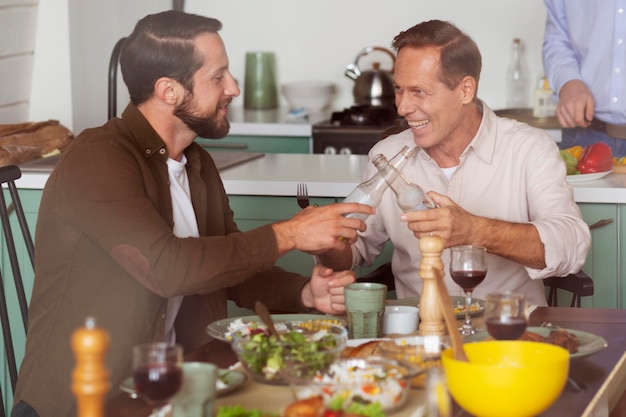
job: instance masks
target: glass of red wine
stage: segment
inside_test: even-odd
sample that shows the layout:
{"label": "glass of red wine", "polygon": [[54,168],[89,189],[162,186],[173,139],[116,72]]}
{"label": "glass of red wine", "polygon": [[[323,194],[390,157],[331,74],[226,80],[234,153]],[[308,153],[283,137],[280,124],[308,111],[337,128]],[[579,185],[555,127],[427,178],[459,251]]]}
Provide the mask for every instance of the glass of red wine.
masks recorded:
{"label": "glass of red wine", "polygon": [[172,397],[178,392],[182,384],[182,373],[183,351],[182,346],[168,343],[150,343],[133,347],[133,375],[136,391],[153,409],[153,415],[161,416],[164,408]]}
{"label": "glass of red wine", "polygon": [[504,292],[489,293],[486,297],[485,316],[485,322],[487,330],[492,337],[497,340],[515,340],[522,336],[527,327],[526,308],[526,304],[523,294],[508,291]]}
{"label": "glass of red wine", "polygon": [[450,251],[450,273],[454,282],[462,288],[466,296],[465,317],[463,325],[458,329],[462,335],[469,335],[477,333],[481,330],[472,326],[470,311],[472,303],[472,293],[475,287],[479,285],[485,278],[487,271],[487,255],[486,248],[477,246],[467,245],[462,246],[452,247]]}

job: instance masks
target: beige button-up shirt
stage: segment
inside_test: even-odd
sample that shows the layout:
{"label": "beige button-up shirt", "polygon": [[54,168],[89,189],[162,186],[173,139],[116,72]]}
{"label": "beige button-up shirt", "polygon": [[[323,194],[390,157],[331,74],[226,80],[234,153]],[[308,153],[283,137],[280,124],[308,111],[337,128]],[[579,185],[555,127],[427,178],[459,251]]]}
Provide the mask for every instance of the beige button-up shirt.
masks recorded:
{"label": "beige button-up shirt", "polygon": [[[412,182],[422,187],[425,192],[434,191],[448,196],[467,211],[473,214],[511,222],[532,223],[537,229],[545,248],[545,269],[533,269],[496,255],[488,254],[488,272],[485,280],[474,290],[474,296],[483,299],[488,292],[496,290],[510,290],[524,293],[529,303],[536,305],[546,305],[544,287],[541,278],[566,275],[580,270],[585,261],[591,239],[588,227],[583,221],[579,209],[574,200],[572,189],[566,179],[565,168],[555,143],[544,131],[510,119],[497,117],[493,111],[481,102],[483,110],[482,122],[476,135],[460,157],[460,164],[448,181],[437,164],[421,148],[404,169],[404,175]],[[353,247],[353,264],[371,264],[389,238],[394,244],[392,267],[396,282],[396,290],[399,297],[418,296],[423,285],[417,271],[421,260],[417,239],[399,218],[401,214],[392,191],[388,188],[376,213],[367,220],[367,229]],[[407,130],[378,142],[369,152],[370,159],[380,152],[390,159],[405,145],[415,146],[411,132]],[[451,280],[449,272],[449,250],[444,250],[442,256],[445,269],[445,283],[451,295],[463,295],[462,289]],[[371,163],[365,174],[366,179],[374,174],[375,168]]]}

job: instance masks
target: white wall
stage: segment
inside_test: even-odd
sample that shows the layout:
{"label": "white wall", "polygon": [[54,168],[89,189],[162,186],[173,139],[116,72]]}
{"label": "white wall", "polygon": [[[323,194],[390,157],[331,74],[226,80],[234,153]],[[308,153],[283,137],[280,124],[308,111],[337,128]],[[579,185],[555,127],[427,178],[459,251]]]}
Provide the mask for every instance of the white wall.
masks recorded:
{"label": "white wall", "polygon": [[[339,92],[333,104],[336,109],[353,105],[352,92],[353,82],[344,75],[346,66],[353,62],[359,51],[366,46],[377,45],[388,47],[397,33],[423,20],[442,19],[451,21],[474,38],[483,53],[483,68],[479,94],[492,108],[502,108],[505,102],[504,77],[510,56],[510,47],[513,37],[520,37],[526,46],[525,56],[531,78],[535,79],[542,69],[540,52],[546,14],[542,0],[315,0],[307,2],[294,0],[186,0],[185,11],[217,17],[225,24],[222,33],[230,58],[232,72],[238,80],[243,80],[245,51],[272,50],[277,56],[279,82],[302,80],[327,80],[337,84]],[[146,14],[172,8],[172,0],[40,0],[39,27],[31,103],[33,119],[58,118],[76,133],[85,128],[105,123],[107,116],[107,73],[110,54],[116,41],[130,32],[137,20]],[[127,95],[123,87],[118,94],[118,114],[127,102]],[[69,25],[59,16],[66,8]],[[240,96],[233,104],[241,105],[243,100]],[[383,55],[380,59],[383,64],[387,58]]]}
{"label": "white wall", "polygon": [[0,124],[13,124],[27,121],[28,112],[31,89],[30,80],[33,68],[33,55],[35,47],[35,37],[38,8],[37,0],[0,0],[0,80]]}
{"label": "white wall", "polygon": [[[509,60],[511,44],[514,37],[520,37],[526,46],[525,57],[533,82],[542,70],[540,52],[546,13],[542,0],[317,0],[308,2],[289,0],[267,0],[263,1],[235,0],[222,1],[186,0],[185,11],[207,15],[220,19],[224,25],[222,32],[231,63],[231,70],[237,79],[243,80],[245,51],[266,50],[276,52],[280,82],[303,80],[322,80],[335,82],[340,90],[333,107],[342,108],[353,104],[352,91],[353,81],[344,76],[346,66],[352,62],[363,47],[375,45],[389,47],[394,35],[424,20],[436,19],[449,20],[466,32],[476,41],[483,55],[483,70],[478,94],[493,108],[501,108],[505,104],[504,77]],[[381,53],[378,57],[383,65],[390,60]],[[236,102],[242,105],[242,97]]]}

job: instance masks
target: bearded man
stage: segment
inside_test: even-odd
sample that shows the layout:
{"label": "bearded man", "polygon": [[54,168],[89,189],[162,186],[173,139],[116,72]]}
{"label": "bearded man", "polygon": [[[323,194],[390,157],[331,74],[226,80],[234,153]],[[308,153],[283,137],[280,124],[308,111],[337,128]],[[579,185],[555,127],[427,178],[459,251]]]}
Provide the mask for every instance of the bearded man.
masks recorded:
{"label": "bearded man", "polygon": [[305,312],[314,309],[330,314],[345,312],[343,286],[354,281],[354,273],[316,266],[308,278],[276,268],[275,260],[293,249],[311,253],[343,245],[356,239],[356,232],[365,228],[363,221],[342,216],[353,211],[372,214],[375,209],[361,204],[337,204],[303,210],[293,218],[243,233],[237,229],[221,179],[211,156],[194,141],[197,136],[220,139],[229,132],[228,105],[241,92],[229,70],[227,54],[220,35],[221,22],[213,19],[172,10],[142,18],[125,42],[120,56],[121,70],[132,100],[120,118],[115,118],[100,127],[83,131],[63,154],[45,186],[36,231],[36,267],[34,287],[30,306],[26,353],[19,374],[12,416],[54,417],[76,415],[76,405],[69,387],[74,360],[69,344],[72,332],[90,315],[112,336],[106,361],[113,389],[109,396],[119,393],[118,385],[131,374],[131,350],[134,345],[160,341],[181,343],[187,351],[207,343],[206,325],[227,316],[227,299],[234,300],[238,305],[251,308],[258,299],[279,311]]}

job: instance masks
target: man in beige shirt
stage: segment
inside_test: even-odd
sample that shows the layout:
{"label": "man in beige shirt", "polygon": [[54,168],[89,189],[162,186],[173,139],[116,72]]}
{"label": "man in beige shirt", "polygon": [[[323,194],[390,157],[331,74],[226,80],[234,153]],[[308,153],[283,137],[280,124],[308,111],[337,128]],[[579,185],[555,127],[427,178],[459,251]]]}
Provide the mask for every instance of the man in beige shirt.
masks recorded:
{"label": "man in beige shirt", "polygon": [[[372,263],[389,239],[394,246],[392,265],[398,297],[418,296],[422,283],[417,271],[421,258],[417,238],[432,234],[442,236],[446,248],[459,245],[486,246],[488,253],[488,272],[486,278],[474,291],[475,297],[484,298],[489,291],[508,290],[524,293],[529,303],[545,306],[546,300],[541,278],[567,275],[581,269],[590,245],[590,233],[573,198],[572,190],[566,179],[564,166],[555,143],[545,132],[512,120],[498,117],[487,105],[476,97],[481,67],[481,57],[477,46],[470,38],[448,22],[429,20],[400,33],[394,40],[393,46],[398,51],[394,74],[398,113],[408,121],[409,129],[380,141],[369,153],[371,159],[380,152],[389,158],[406,145],[418,147],[418,151],[403,171],[407,179],[424,188],[439,208],[402,214],[391,190],[387,190],[375,214],[366,220],[367,228],[354,245],[320,254],[322,264],[339,269]],[[443,252],[446,285],[451,295],[462,295],[462,289],[451,280],[449,272],[449,249]],[[373,176],[375,167],[370,166],[365,176]]]}

